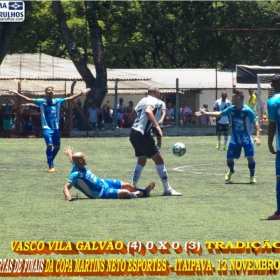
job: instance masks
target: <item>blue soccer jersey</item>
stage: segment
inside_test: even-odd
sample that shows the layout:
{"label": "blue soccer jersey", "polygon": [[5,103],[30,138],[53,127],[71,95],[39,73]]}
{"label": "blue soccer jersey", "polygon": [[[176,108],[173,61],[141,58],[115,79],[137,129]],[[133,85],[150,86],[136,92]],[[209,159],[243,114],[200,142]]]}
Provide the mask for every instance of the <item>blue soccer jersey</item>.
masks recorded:
{"label": "blue soccer jersey", "polygon": [[276,94],[269,99],[267,103],[268,119],[270,121],[275,121],[276,123],[276,141],[277,151],[280,151],[280,129],[280,92],[277,92]]}
{"label": "blue soccer jersey", "polygon": [[62,105],[66,102],[66,98],[55,98],[57,99],[52,99],[52,101],[50,101],[46,99],[35,99],[35,104],[39,106],[40,107],[41,115],[41,119],[42,129],[59,129],[60,110]]}
{"label": "blue soccer jersey", "polygon": [[252,133],[251,129],[252,127],[252,123],[256,121],[256,116],[255,114],[250,107],[245,104],[244,103],[241,109],[237,109],[236,106],[232,105],[228,107],[224,110],[221,112],[223,116],[231,116],[232,122],[232,130],[230,143],[232,143],[238,145],[246,145],[250,143],[252,143]]}
{"label": "blue soccer jersey", "polygon": [[73,168],[69,177],[68,182],[87,196],[87,197],[96,199],[101,198],[118,198],[118,189],[121,189],[121,181],[117,180],[107,179],[101,179],[95,175],[85,167],[83,169],[79,169],[73,165]]}

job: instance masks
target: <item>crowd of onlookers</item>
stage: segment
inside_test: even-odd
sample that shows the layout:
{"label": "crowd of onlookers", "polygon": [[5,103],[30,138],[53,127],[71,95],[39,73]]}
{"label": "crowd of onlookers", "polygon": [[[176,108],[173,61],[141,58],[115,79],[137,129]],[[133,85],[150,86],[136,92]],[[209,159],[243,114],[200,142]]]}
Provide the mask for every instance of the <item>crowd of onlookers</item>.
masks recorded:
{"label": "crowd of onlookers", "polygon": [[[86,109],[83,107],[82,103],[79,99],[78,102],[74,104],[73,111],[73,128],[72,130],[76,131],[93,130],[97,129],[104,130],[110,130],[114,128],[114,110],[111,105],[109,101],[108,101],[99,108],[94,103],[90,105],[90,107]],[[133,118],[132,120],[131,114],[134,108],[133,101],[129,101],[127,106],[123,104],[123,98],[120,98],[116,108],[117,112],[117,126],[120,128],[131,127],[133,123]],[[63,117],[63,112],[61,116]]]}
{"label": "crowd of onlookers", "polygon": [[[114,109],[108,100],[101,108],[97,108],[96,104],[92,104],[88,109],[84,109],[82,103],[79,99],[78,102],[74,104],[73,113],[73,130],[76,131],[93,130],[97,129],[104,130],[108,130],[113,129],[114,125]],[[117,128],[124,128],[131,127],[134,121],[131,114],[134,109],[134,105],[133,101],[129,101],[128,105],[124,104],[123,98],[119,98],[119,101],[116,108],[117,114]],[[179,125],[192,125],[196,124],[193,117],[194,116],[191,108],[187,106],[185,101],[182,101],[181,106],[179,113]],[[166,125],[176,125],[176,112],[175,105],[169,102],[164,109],[165,113],[164,121]],[[200,124],[204,124],[202,121]],[[205,124],[211,124],[210,122]]]}
{"label": "crowd of onlookers", "polygon": [[[101,130],[110,130],[114,128],[114,118],[115,116],[113,107],[108,100],[99,108],[94,104],[90,104],[90,106],[86,108],[79,99],[76,103],[73,103],[72,111],[72,117],[69,117],[69,111],[63,106],[61,106],[59,126],[62,133],[69,129],[69,118],[71,118],[72,124],[70,130],[74,131]],[[0,114],[1,112],[3,126],[1,128],[1,136],[8,137],[12,134],[18,134],[29,137],[36,136],[40,133],[40,113],[24,114],[19,114],[15,111],[13,100],[6,99],[4,104],[2,104]],[[133,101],[129,101],[128,104],[124,104],[124,98],[120,97],[116,108],[117,126],[119,128],[126,128],[131,127],[134,121],[131,114],[134,109],[134,105]],[[187,105],[185,101],[181,101],[179,112],[178,114],[179,118],[178,125],[192,125],[196,124],[192,109]],[[163,110],[165,113],[164,121],[166,125],[176,125],[176,113],[175,104],[168,102]],[[202,118],[198,120],[200,125],[209,125],[212,123]],[[207,110],[207,105],[204,106],[205,110]]]}
{"label": "crowd of onlookers", "polygon": [[[86,108],[79,99],[76,103],[73,103],[72,112],[72,126],[70,130],[74,131],[101,130],[112,130],[114,127],[114,118],[115,116],[113,107],[108,100],[99,108],[94,104],[90,104],[90,106]],[[1,132],[2,136],[8,137],[12,134],[20,134],[20,136],[33,137],[39,136],[40,130],[40,113],[24,114],[19,115],[15,111],[13,100],[6,99],[4,105],[3,103],[0,111],[3,121],[3,126]],[[133,101],[129,101],[128,104],[124,104],[124,98],[120,97],[116,108],[117,126],[119,128],[127,128],[131,127],[134,121],[131,114],[134,109],[134,105]],[[180,104],[180,108],[178,114],[179,119],[178,124],[181,125],[195,125],[196,123],[192,109],[188,106],[184,100]],[[164,125],[176,125],[176,105],[168,102],[163,110],[165,112]],[[69,129],[69,113],[66,108],[63,106],[61,107],[59,125],[61,133],[62,133]],[[211,125],[210,121],[199,118],[199,125]],[[203,109],[207,110],[207,104],[205,104]]]}

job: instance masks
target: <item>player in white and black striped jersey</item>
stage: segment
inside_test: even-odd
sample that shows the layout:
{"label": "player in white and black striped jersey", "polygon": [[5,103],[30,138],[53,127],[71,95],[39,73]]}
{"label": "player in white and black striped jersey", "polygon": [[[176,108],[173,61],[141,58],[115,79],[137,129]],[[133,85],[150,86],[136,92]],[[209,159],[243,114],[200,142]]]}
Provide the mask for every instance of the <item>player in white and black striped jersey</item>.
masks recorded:
{"label": "player in white and black striped jersey", "polygon": [[162,137],[162,131],[155,117],[160,105],[159,99],[159,88],[152,86],[148,87],[148,92],[147,96],[141,99],[134,109],[133,113],[133,117],[135,120],[131,130],[130,136],[130,140],[133,147],[135,151],[135,155],[138,159],[133,172],[132,185],[136,186],[138,182],[148,157],[155,161],[157,173],[161,180],[164,188],[164,195],[169,196],[179,196],[183,195],[170,187],[167,171],[165,167],[164,161],[159,149],[150,133],[150,129],[154,124],[157,134]]}

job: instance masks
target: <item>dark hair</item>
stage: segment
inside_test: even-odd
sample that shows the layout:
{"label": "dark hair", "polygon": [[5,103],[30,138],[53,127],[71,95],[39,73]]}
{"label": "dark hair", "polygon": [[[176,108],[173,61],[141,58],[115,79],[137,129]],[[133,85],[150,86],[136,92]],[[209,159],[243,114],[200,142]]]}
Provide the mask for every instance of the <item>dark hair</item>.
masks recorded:
{"label": "dark hair", "polygon": [[238,95],[244,98],[244,95],[243,91],[240,90],[236,90],[234,94]]}

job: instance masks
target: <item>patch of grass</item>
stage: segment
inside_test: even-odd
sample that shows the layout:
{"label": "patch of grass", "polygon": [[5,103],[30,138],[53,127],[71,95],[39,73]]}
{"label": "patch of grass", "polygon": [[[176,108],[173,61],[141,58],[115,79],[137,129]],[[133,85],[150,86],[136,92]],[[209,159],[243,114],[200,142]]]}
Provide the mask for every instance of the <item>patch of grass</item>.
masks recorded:
{"label": "patch of grass", "polygon": [[[1,218],[0,229],[1,235],[0,258],[30,258],[11,252],[10,241],[52,241],[56,240],[75,243],[79,241],[107,241],[112,239],[126,243],[130,241],[140,241],[144,244],[152,240],[157,246],[161,240],[171,243],[176,241],[183,245],[189,241],[201,242],[203,249],[202,256],[172,253],[168,255],[157,254],[153,256],[149,252],[145,258],[165,258],[171,263],[180,258],[211,259],[216,266],[219,259],[277,259],[277,254],[263,254],[256,256],[252,253],[243,255],[209,254],[204,243],[208,241],[221,241],[225,242],[248,241],[248,242],[270,240],[271,244],[279,239],[278,221],[268,221],[267,217],[275,211],[275,156],[269,153],[267,146],[267,139],[263,136],[261,146],[255,149],[257,185],[249,185],[249,172],[246,159],[242,156],[235,164],[236,172],[232,177],[232,183],[224,183],[224,176],[228,169],[226,165],[226,151],[215,149],[216,137],[164,137],[162,151],[172,188],[183,193],[183,197],[163,197],[163,188],[156,172],[154,164],[150,159],[144,169],[138,187],[145,187],[151,181],[156,181],[156,186],[151,194],[151,198],[126,200],[91,200],[79,193],[80,200],[67,203],[61,191],[72,167],[61,149],[55,160],[56,173],[51,174],[47,173],[44,139],[0,139],[1,153],[0,175],[1,181]],[[62,139],[62,148],[67,145],[73,146],[75,151],[80,151],[86,154],[89,169],[96,175],[102,178],[112,178],[130,182],[136,159],[128,138],[70,138]],[[172,145],[177,142],[183,142],[187,148],[187,152],[181,159],[172,155]],[[82,255],[79,258],[117,258],[111,255]],[[61,256],[53,254],[44,258],[77,258],[77,256]],[[215,279],[220,277],[216,276],[192,277],[192,279]],[[143,279],[143,277],[118,277],[118,279]],[[261,276],[254,276],[253,279],[268,279],[273,277]],[[180,279],[174,274],[170,274],[167,279]],[[74,189],[70,189],[73,196],[79,192]],[[41,258],[43,256],[36,255],[31,258]],[[227,277],[231,279],[240,279],[240,277]],[[133,258],[132,256],[119,256],[126,258]],[[138,255],[134,258],[144,258]],[[78,279],[87,279],[85,276]]]}

